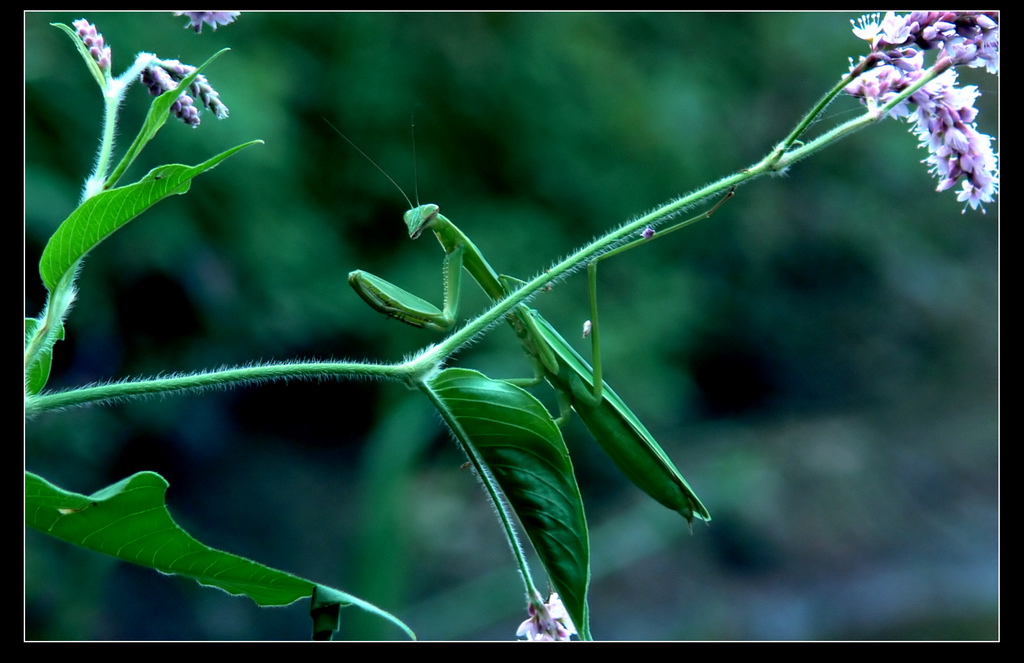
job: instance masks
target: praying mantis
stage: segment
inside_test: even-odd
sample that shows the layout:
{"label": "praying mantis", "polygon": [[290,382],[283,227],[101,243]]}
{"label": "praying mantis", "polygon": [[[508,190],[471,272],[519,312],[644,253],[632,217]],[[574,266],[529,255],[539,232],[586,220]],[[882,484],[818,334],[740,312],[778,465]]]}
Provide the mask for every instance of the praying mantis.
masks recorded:
{"label": "praying mantis", "polygon": [[[622,472],[634,483],[661,504],[679,513],[691,523],[694,518],[710,522],[709,512],[652,435],[622,400],[601,378],[596,290],[597,264],[601,260],[710,216],[734,191],[729,191],[713,208],[693,218],[677,223],[655,236],[653,230],[645,231],[642,236],[591,261],[588,266],[592,318],[585,327],[592,339],[594,362],[593,368],[536,310],[524,304],[517,305],[507,317],[534,368],[534,378],[505,380],[520,386],[531,386],[546,380],[555,392],[561,414],[554,420],[560,427],[576,412],[591,434]],[[415,327],[447,332],[456,322],[464,268],[492,301],[500,301],[514,291],[521,282],[511,277],[499,276],[473,242],[433,204],[411,205],[403,218],[411,239],[416,239],[428,230],[433,232],[445,252],[443,265],[444,293],[443,309],[377,276],[358,270],[349,273],[348,281],[358,295],[376,311]]]}

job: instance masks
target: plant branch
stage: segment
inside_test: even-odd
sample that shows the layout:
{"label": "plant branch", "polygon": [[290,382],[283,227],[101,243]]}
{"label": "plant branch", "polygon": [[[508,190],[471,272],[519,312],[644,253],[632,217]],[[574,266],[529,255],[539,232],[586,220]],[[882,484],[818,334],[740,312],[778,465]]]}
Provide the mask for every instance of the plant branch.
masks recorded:
{"label": "plant branch", "polygon": [[162,393],[200,390],[250,382],[285,379],[385,378],[403,381],[411,386],[423,383],[449,358],[541,289],[565,278],[594,259],[629,241],[647,226],[656,227],[676,215],[710,198],[756,178],[784,170],[794,163],[879,120],[950,66],[949,60],[942,60],[918,81],[882,107],[869,108],[860,116],[796,148],[790,149],[799,135],[849,81],[851,74],[825,96],[791,134],[760,162],[668,203],[608,233],[539,274],[438,344],[429,346],[401,363],[386,364],[307,361],[232,368],[183,376],[126,381],[26,397],[25,414],[29,416],[54,409],[147,396]]}
{"label": "plant branch", "polygon": [[43,412],[70,407],[101,403],[107,403],[159,394],[221,388],[242,384],[295,379],[326,379],[342,377],[358,378],[383,378],[407,380],[415,371],[407,362],[392,365],[350,362],[331,362],[303,361],[229,368],[192,374],[115,382],[57,392],[47,392],[34,396],[26,396],[25,415],[30,416]]}

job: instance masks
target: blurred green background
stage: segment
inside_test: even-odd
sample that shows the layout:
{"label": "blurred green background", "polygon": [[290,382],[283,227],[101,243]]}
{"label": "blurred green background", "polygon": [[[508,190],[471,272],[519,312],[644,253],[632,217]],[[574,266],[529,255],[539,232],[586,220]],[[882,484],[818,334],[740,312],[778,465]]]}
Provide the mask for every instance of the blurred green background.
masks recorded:
{"label": "blurred green background", "polygon": [[[401,220],[406,204],[394,186],[325,124],[330,119],[415,197],[433,202],[468,234],[500,272],[528,277],[610,227],[762,158],[864,50],[845,13],[575,14],[243,13],[236,23],[197,35],[170,13],[91,14],[121,73],[140,50],[198,65],[223,46],[232,48],[204,73],[232,113],[224,122],[205,112],[198,130],[170,120],[127,177],[132,182],[158,163],[197,163],[240,142],[262,139],[106,241],[86,259],[65,341],[57,345],[51,387],[263,361],[319,357],[393,361],[440,337],[377,316],[346,285],[348,271],[363,268],[440,303],[442,251],[430,238],[410,243]],[[598,639],[992,639],[998,635],[998,204],[964,215],[953,191],[937,194],[907,125],[886,120],[795,166],[787,175],[746,185],[710,220],[602,265],[600,288],[605,376],[665,447],[714,516],[693,529],[624,480],[576,420],[566,428],[593,535],[592,628]],[[210,545],[352,592],[402,617],[422,639],[511,639],[524,614],[521,586],[489,504],[425,400],[397,384],[291,382],[46,414],[26,423],[25,467],[70,490],[89,493],[140,470],[155,470],[170,480],[169,510],[193,535]],[[307,603],[263,611],[249,601],[117,562],[26,531],[26,636],[30,639],[304,639],[310,634]],[[25,315],[36,315],[45,300],[36,265],[47,238],[73,209],[94,160],[102,118],[100,94],[68,38],[48,23],[70,23],[82,14],[30,13],[25,16]],[[499,377],[526,376],[530,369],[508,329],[498,328],[451,362]],[[585,279],[577,276],[532,302],[569,338],[588,315]],[[997,134],[998,78],[966,69],[960,79],[981,86],[979,129]],[[398,629],[351,611],[344,612],[342,638],[401,638]],[[134,137],[150,99],[135,85],[121,109],[121,149]],[[854,116],[858,104],[842,98],[812,133]],[[473,286],[464,289],[463,315],[484,309],[486,298]],[[409,123],[415,114],[416,169]]]}

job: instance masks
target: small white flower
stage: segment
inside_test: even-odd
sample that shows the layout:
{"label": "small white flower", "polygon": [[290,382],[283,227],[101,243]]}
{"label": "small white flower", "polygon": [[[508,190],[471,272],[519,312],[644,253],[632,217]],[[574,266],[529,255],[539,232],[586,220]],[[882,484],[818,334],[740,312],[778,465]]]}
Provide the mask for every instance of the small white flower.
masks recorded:
{"label": "small white flower", "polygon": [[851,23],[854,26],[853,31],[856,37],[866,41],[872,42],[877,35],[880,29],[880,24],[879,22],[880,14],[876,13],[862,16],[857,22],[851,19]]}
{"label": "small white flower", "polygon": [[519,626],[516,633],[517,637],[525,637],[529,641],[569,641],[571,636],[578,633],[556,592],[551,594],[547,603],[543,603],[539,595],[528,606],[528,613],[530,617]]}

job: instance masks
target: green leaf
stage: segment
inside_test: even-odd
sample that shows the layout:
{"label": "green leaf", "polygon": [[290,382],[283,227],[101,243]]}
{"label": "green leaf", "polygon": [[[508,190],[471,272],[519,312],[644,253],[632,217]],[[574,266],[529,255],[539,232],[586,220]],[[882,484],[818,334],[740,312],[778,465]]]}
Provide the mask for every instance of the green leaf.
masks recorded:
{"label": "green leaf", "polygon": [[[26,393],[33,395],[38,394],[47,383],[50,371],[53,349],[53,344],[46,348],[41,350],[37,356],[32,358],[27,358],[25,381]],[[39,319],[25,318],[25,342],[27,351],[30,342],[37,332],[40,323]],[[64,339],[64,329],[61,323],[53,342]]]}
{"label": "green leaf", "polygon": [[49,25],[62,29],[72,39],[90,71],[99,84],[101,90],[106,90],[107,84],[104,74],[84,43],[81,37],[79,37],[76,30],[66,25],[59,23],[52,23]]}
{"label": "green leaf", "polygon": [[590,639],[587,594],[590,576],[589,539],[582,501],[567,448],[560,431],[543,405],[528,392],[507,382],[493,380],[476,371],[448,368],[421,386],[467,452],[479,456],[493,475],[523,526],[582,639]]}
{"label": "green leaf", "polygon": [[212,168],[241,149],[262,141],[256,140],[234,147],[194,167],[178,164],[170,164],[154,168],[138,182],[100,193],[86,200],[64,221],[47,243],[40,261],[40,273],[44,284],[52,293],[60,282],[88,252],[107,237],[163,198],[187,192],[194,177]]}
{"label": "green leaf", "polygon": [[169,119],[169,112],[171,107],[188,88],[199,74],[205,68],[224,52],[231,49],[226,48],[216,53],[189,75],[179,82],[175,89],[166,91],[153,100],[142,126],[138,134],[120,162],[115,168],[106,182],[104,189],[112,189],[148,143]]}
{"label": "green leaf", "polygon": [[65,541],[135,564],[155,569],[163,573],[190,577],[204,585],[218,588],[231,594],[248,596],[259,606],[283,606],[313,595],[315,590],[321,598],[314,610],[332,602],[340,606],[353,604],[390,620],[415,639],[413,632],[393,615],[354,596],[232,554],[213,549],[197,541],[175,523],[166,508],[165,497],[168,481],[154,472],[140,472],[88,496],[64,491],[36,475],[25,472],[26,525]]}

